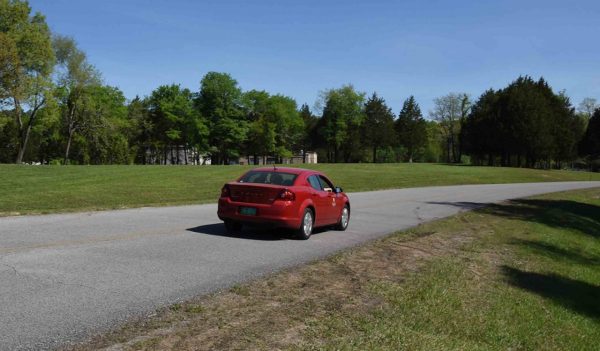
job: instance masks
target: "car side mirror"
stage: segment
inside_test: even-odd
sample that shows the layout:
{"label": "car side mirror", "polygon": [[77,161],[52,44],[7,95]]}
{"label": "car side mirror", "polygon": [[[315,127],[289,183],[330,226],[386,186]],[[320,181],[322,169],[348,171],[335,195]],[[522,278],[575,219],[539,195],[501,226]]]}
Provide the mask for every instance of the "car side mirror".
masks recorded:
{"label": "car side mirror", "polygon": [[344,190],[340,187],[335,187],[334,192],[337,194],[344,192],[342,191]]}

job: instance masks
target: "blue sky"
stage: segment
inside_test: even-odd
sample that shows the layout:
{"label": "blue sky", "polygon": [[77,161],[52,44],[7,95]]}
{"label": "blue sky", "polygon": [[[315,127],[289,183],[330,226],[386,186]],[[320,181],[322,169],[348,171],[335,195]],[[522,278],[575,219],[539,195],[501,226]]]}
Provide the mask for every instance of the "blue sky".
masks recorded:
{"label": "blue sky", "polygon": [[121,88],[128,98],[146,95],[161,84],[177,83],[196,91],[203,75],[210,71],[229,72],[244,90],[261,89],[294,97],[300,105],[305,102],[313,107],[320,91],[349,83],[369,94],[374,91],[383,96],[396,114],[409,94],[415,96],[425,114],[431,109],[433,98],[452,92],[466,92],[476,98],[487,88],[502,88],[520,75],[544,76],[556,91],[565,89],[576,106],[586,96],[600,98],[600,1],[332,1],[320,0],[274,1],[94,0],[30,0],[32,8],[43,13],[54,32],[74,37],[91,61],[102,73],[106,83]]}

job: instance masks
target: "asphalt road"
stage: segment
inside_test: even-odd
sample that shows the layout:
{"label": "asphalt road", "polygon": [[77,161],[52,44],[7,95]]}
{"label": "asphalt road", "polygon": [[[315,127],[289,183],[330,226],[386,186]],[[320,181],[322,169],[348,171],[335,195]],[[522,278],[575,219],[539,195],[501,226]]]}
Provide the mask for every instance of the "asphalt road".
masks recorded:
{"label": "asphalt road", "polygon": [[131,318],[149,314],[159,307],[216,290],[287,267],[303,263],[420,223],[444,217],[488,203],[550,192],[595,187],[600,187],[600,182],[550,183],[433,187],[358,193],[350,194],[352,209],[350,228],[345,232],[321,231],[306,242],[279,237],[276,232],[245,231],[236,237],[226,235],[223,226],[216,216],[216,204],[206,205],[139,209],[73,214],[0,218],[0,350],[51,349],[66,343],[80,341],[93,334],[108,330]]}

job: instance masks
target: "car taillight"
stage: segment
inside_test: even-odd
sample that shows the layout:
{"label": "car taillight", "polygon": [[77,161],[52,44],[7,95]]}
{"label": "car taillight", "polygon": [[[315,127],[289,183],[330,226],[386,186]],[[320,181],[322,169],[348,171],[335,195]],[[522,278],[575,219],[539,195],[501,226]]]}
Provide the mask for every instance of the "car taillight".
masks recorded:
{"label": "car taillight", "polygon": [[228,185],[224,185],[221,190],[221,197],[229,197],[230,195],[230,190]]}
{"label": "car taillight", "polygon": [[279,194],[278,199],[278,200],[289,201],[294,201],[295,199],[295,194],[291,191],[289,189],[285,189]]}

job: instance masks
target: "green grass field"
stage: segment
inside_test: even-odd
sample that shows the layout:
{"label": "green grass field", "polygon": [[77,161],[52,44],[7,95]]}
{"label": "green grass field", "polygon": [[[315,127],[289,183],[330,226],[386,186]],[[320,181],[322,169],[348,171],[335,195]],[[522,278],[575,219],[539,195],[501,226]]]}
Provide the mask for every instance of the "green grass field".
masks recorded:
{"label": "green grass field", "polygon": [[[197,167],[187,166],[34,166],[0,165],[0,215],[32,214],[152,206],[192,204],[215,202],[223,183],[234,179],[250,168],[242,166],[211,166]],[[346,192],[364,191],[381,189],[443,185],[584,180],[600,180],[600,175],[585,172],[547,171],[524,169],[457,166],[428,164],[319,164],[306,166],[323,171],[329,175],[336,184],[342,186]]]}

